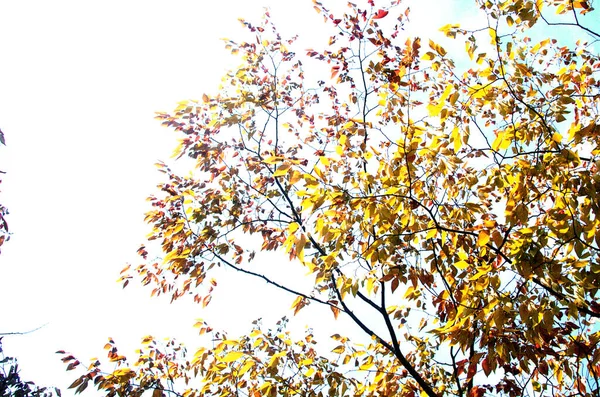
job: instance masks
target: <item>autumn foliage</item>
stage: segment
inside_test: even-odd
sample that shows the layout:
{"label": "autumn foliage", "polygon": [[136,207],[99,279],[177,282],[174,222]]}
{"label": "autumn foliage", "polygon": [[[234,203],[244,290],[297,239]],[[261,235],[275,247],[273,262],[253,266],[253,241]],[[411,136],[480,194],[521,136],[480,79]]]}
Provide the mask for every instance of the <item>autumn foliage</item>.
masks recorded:
{"label": "autumn foliage", "polygon": [[[200,333],[214,333],[217,344],[189,354],[174,342],[163,345],[146,336],[137,359],[122,357],[112,341],[106,347],[117,369],[111,372],[96,361],[71,385],[81,391],[91,382],[107,396],[137,395],[222,396],[368,396],[599,395],[600,337],[595,321],[600,317],[600,220],[600,108],[598,33],[581,21],[593,10],[591,2],[573,0],[465,1],[481,15],[469,28],[449,24],[440,29],[457,50],[450,52],[436,42],[406,35],[410,12],[399,0],[388,6],[370,1],[360,5],[348,4],[347,13],[336,14],[315,0],[315,8],[335,32],[324,50],[296,48],[294,39],[281,38],[267,13],[261,24],[243,23],[256,38],[246,42],[227,41],[226,47],[241,60],[240,66],[226,75],[219,93],[180,103],[174,112],[156,117],[181,137],[176,156],[193,169],[183,175],[164,163],[158,164],[166,179],[154,196],[146,219],[153,229],[149,240],[163,248],[160,262],[149,261],[151,248],[139,248],[145,264],[124,270],[121,281],[139,280],[156,295],[170,295],[174,301],[190,294],[202,305],[210,303],[213,268],[225,266],[264,280],[289,294],[294,314],[310,305],[328,305],[334,317],[347,316],[370,338],[370,345],[353,344],[347,330],[333,330],[334,351],[318,351],[312,334],[296,339],[285,330],[285,319],[272,331],[256,323],[249,334],[232,340],[199,322]],[[281,251],[290,260],[286,266],[304,266],[314,279],[312,291],[300,291],[269,278],[253,260],[262,251]],[[373,310],[370,316],[359,316],[354,308],[361,301]],[[75,357],[65,356],[63,360],[75,369]],[[564,31],[581,38],[571,42]]]}

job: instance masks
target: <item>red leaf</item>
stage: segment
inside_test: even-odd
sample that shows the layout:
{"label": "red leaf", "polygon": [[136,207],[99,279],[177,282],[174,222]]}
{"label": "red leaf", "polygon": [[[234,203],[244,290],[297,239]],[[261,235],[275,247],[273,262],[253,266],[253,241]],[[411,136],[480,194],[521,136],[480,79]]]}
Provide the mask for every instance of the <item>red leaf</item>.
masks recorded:
{"label": "red leaf", "polygon": [[392,293],[397,289],[399,285],[399,281],[398,278],[394,278],[392,281],[391,285],[391,289]]}
{"label": "red leaf", "polygon": [[488,361],[488,357],[484,358],[481,364],[482,366],[482,368],[486,376],[489,376],[491,372],[491,367]]}
{"label": "red leaf", "polygon": [[467,374],[467,378],[471,380],[476,373],[477,367],[477,363],[475,362],[471,362],[468,367]]}
{"label": "red leaf", "polygon": [[471,390],[469,394],[469,397],[483,397],[483,396],[485,393],[485,389],[481,387],[477,386],[474,386]]}
{"label": "red leaf", "polygon": [[73,369],[81,363],[77,360],[73,362],[68,365],[66,370],[69,371]]}
{"label": "red leaf", "polygon": [[375,15],[373,18],[374,19],[379,19],[383,18],[388,15],[389,12],[385,10],[380,9]]}

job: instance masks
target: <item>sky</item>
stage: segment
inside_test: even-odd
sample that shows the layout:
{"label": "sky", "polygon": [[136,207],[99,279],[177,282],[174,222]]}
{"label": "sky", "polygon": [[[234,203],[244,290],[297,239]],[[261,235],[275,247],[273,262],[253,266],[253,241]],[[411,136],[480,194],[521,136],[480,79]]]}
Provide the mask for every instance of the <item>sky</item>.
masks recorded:
{"label": "sky", "polygon": [[[102,346],[110,336],[122,347],[134,349],[144,335],[173,336],[193,347],[196,341],[193,326],[197,318],[205,318],[213,327],[239,333],[249,329],[254,318],[263,317],[268,326],[287,313],[294,296],[277,299],[266,285],[227,271],[219,282],[217,293],[207,309],[183,301],[170,306],[167,299],[149,299],[150,290],[134,281],[124,291],[116,281],[126,262],[137,263],[136,251],[150,230],[142,221],[149,207],[145,200],[161,179],[153,164],[160,160],[168,161],[176,143],[176,136],[153,119],[155,111],[171,111],[180,100],[200,98],[203,93],[215,93],[224,72],[237,64],[220,39],[245,37],[237,17],[257,21],[267,5],[283,32],[299,34],[306,42],[327,40],[319,35],[322,18],[314,12],[311,0],[165,0],[54,0],[0,1],[0,128],[4,131],[7,147],[0,147],[0,170],[7,171],[0,186],[0,201],[9,208],[8,223],[13,235],[0,254],[0,333],[26,331],[44,326],[31,334],[4,338],[5,353],[18,357],[23,378],[47,386],[58,386],[66,397],[73,394],[65,388],[74,380],[74,375],[66,372],[55,351],[63,349],[81,358],[104,357]],[[411,1],[412,21],[423,21],[411,29],[422,34],[440,27],[448,16],[461,16],[454,0],[428,8]],[[315,308],[295,321],[300,327],[324,316],[331,317],[327,310]],[[281,262],[281,257],[269,255],[262,258],[273,265]],[[322,335],[333,334],[326,326]]]}
{"label": "sky", "polygon": [[[73,379],[54,352],[62,348],[85,359],[106,354],[102,349],[107,337],[114,337],[120,346],[133,348],[144,335],[190,337],[196,317],[211,317],[196,305],[170,305],[164,300],[149,299],[149,290],[134,285],[124,290],[115,282],[126,262],[137,263],[136,251],[149,231],[142,218],[148,207],[145,200],[160,180],[153,163],[170,158],[177,137],[153,119],[155,111],[172,110],[178,101],[215,91],[224,72],[237,62],[224,49],[220,38],[243,34],[237,17],[260,18],[265,1],[105,1],[40,1],[0,2],[0,47],[3,60],[0,69],[0,127],[5,134],[7,146],[0,149],[0,169],[7,171],[1,186],[2,202],[11,210],[8,219],[12,237],[0,254],[0,332],[28,331],[44,324],[44,328],[25,336],[4,338],[5,352],[19,358],[24,378],[42,385],[57,385],[64,391]],[[229,328],[235,317],[248,328],[257,315],[233,308],[228,318],[214,321],[216,328]],[[299,8],[296,2],[288,2],[287,9]]]}

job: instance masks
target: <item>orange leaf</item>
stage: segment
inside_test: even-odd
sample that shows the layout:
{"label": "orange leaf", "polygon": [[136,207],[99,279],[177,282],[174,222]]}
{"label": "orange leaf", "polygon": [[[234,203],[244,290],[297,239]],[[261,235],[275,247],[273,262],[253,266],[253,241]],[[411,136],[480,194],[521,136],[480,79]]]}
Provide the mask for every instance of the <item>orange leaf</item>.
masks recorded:
{"label": "orange leaf", "polygon": [[335,319],[337,320],[337,319],[339,315],[340,309],[336,307],[332,306],[330,306],[330,308],[333,313]]}
{"label": "orange leaf", "polygon": [[381,19],[388,15],[389,12],[385,10],[380,9],[375,15],[373,18],[374,19]]}

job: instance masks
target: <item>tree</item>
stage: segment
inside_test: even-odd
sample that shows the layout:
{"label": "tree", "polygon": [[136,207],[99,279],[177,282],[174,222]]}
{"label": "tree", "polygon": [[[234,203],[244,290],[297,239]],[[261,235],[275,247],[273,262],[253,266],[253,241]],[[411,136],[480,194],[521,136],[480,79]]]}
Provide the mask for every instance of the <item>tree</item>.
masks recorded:
{"label": "tree", "polygon": [[[240,67],[225,76],[219,94],[181,103],[172,114],[158,113],[159,121],[182,135],[176,157],[192,159],[191,174],[183,176],[164,163],[158,165],[167,180],[150,199],[152,207],[145,220],[154,228],[149,239],[162,246],[163,261],[148,261],[148,249],[139,248],[145,264],[124,270],[121,280],[126,286],[134,276],[152,289],[152,295],[170,294],[174,301],[191,292],[197,302],[207,306],[211,298],[211,277],[214,267],[224,266],[263,280],[294,295],[294,314],[310,305],[328,305],[334,317],[347,316],[372,340],[368,346],[356,345],[340,331],[332,336],[338,345],[330,352],[317,352],[311,333],[296,341],[285,330],[285,318],[271,331],[257,322],[249,334],[234,340],[215,332],[216,346],[200,349],[191,357],[173,341],[164,346],[146,336],[137,361],[127,361],[112,341],[105,347],[118,369],[106,372],[98,360],[71,385],[81,391],[91,381],[107,396],[138,395],[153,389],[153,396],[244,395],[372,396],[599,395],[600,362],[599,333],[594,325],[599,315],[600,260],[599,203],[600,171],[599,60],[596,43],[600,35],[582,22],[593,9],[587,0],[465,1],[465,6],[477,7],[482,16],[472,29],[449,24],[440,29],[451,39],[465,42],[465,53],[450,53],[440,44],[403,34],[409,11],[396,1],[385,7],[370,0],[365,5],[348,4],[348,12],[337,15],[315,0],[315,8],[335,31],[325,50],[298,51],[294,39],[283,39],[266,13],[261,25],[242,22],[257,39],[240,43],[227,40],[227,48],[242,59]],[[260,272],[260,264],[251,264],[256,251],[284,251],[291,266],[305,266],[314,276],[313,291],[299,291]],[[364,316],[354,309],[361,301],[375,314]],[[80,363],[66,352],[63,359],[72,369]],[[582,37],[573,44],[564,37],[564,31]],[[541,32],[549,36],[540,41],[527,37]],[[200,333],[213,332],[208,324],[200,322]],[[308,72],[322,76],[312,82]]]}

